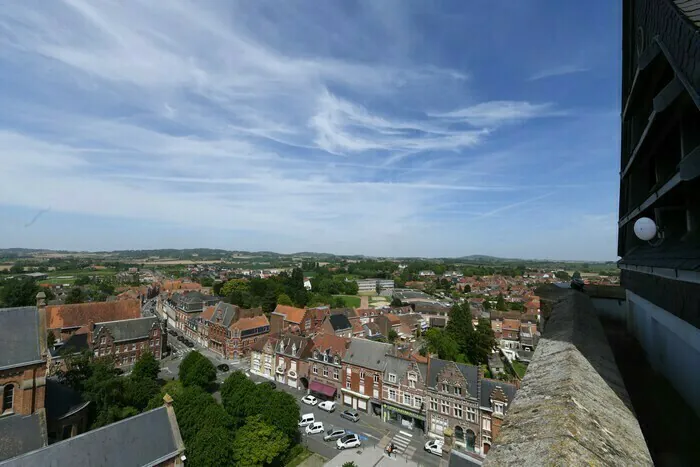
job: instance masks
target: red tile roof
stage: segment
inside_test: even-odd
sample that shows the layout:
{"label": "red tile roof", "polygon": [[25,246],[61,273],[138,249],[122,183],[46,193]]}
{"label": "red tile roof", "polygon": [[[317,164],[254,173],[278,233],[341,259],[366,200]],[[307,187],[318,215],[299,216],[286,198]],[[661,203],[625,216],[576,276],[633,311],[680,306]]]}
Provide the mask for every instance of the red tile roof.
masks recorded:
{"label": "red tile roof", "polygon": [[242,331],[245,330],[253,329],[265,326],[269,326],[269,321],[267,316],[263,315],[246,318],[242,318],[230,325],[229,330],[237,329]]}
{"label": "red tile roof", "polygon": [[293,323],[300,324],[303,320],[306,313],[306,310],[302,308],[297,308],[292,306],[282,305],[278,304],[275,309],[275,313],[279,313],[285,315],[285,320]]}
{"label": "red tile roof", "polygon": [[212,319],[216,306],[206,306],[200,316],[204,321],[209,321]]}
{"label": "red tile roof", "polygon": [[47,329],[56,329],[86,326],[91,321],[95,323],[100,322],[114,321],[137,318],[141,318],[141,306],[139,300],[120,300],[122,301],[104,302],[98,302],[78,304],[60,305],[51,305],[46,307]]}
{"label": "red tile roof", "polygon": [[333,353],[338,353],[342,357],[345,353],[351,341],[350,339],[337,336],[333,334],[328,334],[322,333],[313,338],[314,347],[320,351],[324,351],[330,348]]}

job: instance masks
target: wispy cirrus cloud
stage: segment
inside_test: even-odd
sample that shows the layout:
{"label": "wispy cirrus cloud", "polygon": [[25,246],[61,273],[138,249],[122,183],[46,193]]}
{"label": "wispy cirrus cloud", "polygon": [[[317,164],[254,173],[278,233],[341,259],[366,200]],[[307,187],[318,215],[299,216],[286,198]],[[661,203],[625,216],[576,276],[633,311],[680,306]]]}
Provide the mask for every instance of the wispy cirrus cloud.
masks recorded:
{"label": "wispy cirrus cloud", "polygon": [[534,81],[552,77],[565,76],[567,75],[586,72],[590,70],[590,68],[577,65],[563,65],[541,70],[531,75],[529,78],[530,81]]}
{"label": "wispy cirrus cloud", "polygon": [[[518,122],[526,128],[567,114],[547,96],[504,96],[489,88],[487,72],[454,59],[436,60],[433,52],[454,42],[416,44],[418,4],[394,9],[363,0],[346,7],[299,2],[133,1],[127,2],[66,0],[9,3],[0,10],[0,107],[0,163],[3,167],[0,205],[21,207],[31,213],[51,202],[52,210],[41,223],[59,216],[99,216],[129,221],[207,229],[229,247],[245,248],[261,237],[274,243],[259,248],[286,250],[322,250],[354,253],[421,254],[432,227],[452,225],[454,214],[479,211],[458,206],[495,206],[483,219],[489,220],[551,185],[553,181],[523,179],[522,160],[538,161],[537,151],[522,150]],[[105,249],[130,239],[135,242],[149,234],[131,235],[126,227],[121,232],[103,231]],[[80,236],[48,237],[58,248]],[[1,230],[0,239],[22,239],[20,231]],[[454,240],[443,244],[460,254],[463,244]],[[557,184],[577,185],[578,180],[557,180]],[[313,238],[293,232],[323,232]],[[534,131],[529,138],[546,138]]]}

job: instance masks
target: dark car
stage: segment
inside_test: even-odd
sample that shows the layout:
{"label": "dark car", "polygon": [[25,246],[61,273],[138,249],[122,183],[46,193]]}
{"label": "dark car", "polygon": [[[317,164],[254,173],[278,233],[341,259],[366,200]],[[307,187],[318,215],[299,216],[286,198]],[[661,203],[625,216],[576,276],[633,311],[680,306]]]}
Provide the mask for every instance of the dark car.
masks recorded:
{"label": "dark car", "polygon": [[178,341],[183,342],[185,341],[185,337],[181,335],[178,335],[177,338]]}
{"label": "dark car", "polygon": [[229,366],[225,364],[221,364],[217,366],[217,369],[222,372],[228,372],[229,370]]}
{"label": "dark car", "polygon": [[168,333],[172,336],[177,336],[177,333],[173,330],[168,330]]}
{"label": "dark car", "polygon": [[264,381],[257,384],[265,385],[269,386],[272,389],[276,389],[276,385],[275,382],[271,381]]}
{"label": "dark car", "polygon": [[194,347],[194,343],[188,340],[186,340],[185,343],[186,346],[190,348],[193,348]]}
{"label": "dark car", "polygon": [[341,418],[344,418],[351,421],[356,422],[359,420],[359,414],[357,411],[351,410],[345,410],[340,414]]}

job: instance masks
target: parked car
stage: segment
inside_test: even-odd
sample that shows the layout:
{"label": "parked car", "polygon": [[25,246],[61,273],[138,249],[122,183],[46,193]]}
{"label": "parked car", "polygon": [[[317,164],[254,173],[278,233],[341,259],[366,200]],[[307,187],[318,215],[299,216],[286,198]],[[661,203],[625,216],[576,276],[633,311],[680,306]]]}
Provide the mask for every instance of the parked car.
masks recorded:
{"label": "parked car", "polygon": [[324,431],[324,427],[322,422],[314,422],[306,427],[305,431],[307,435],[321,433]]}
{"label": "parked car", "polygon": [[345,430],[343,429],[336,428],[332,428],[328,430],[324,436],[324,441],[332,441],[337,440],[341,438],[347,434]]}
{"label": "parked car", "polygon": [[298,424],[299,427],[305,427],[310,425],[314,423],[315,422],[315,418],[313,413],[308,413],[302,415]]}
{"label": "parked car", "polygon": [[318,405],[318,399],[311,395],[306,395],[300,400],[304,403],[308,405],[315,406],[317,403]]}
{"label": "parked car", "polygon": [[442,440],[431,440],[426,442],[424,447],[425,451],[438,456],[442,456],[442,450],[444,443]]}
{"label": "parked car", "polygon": [[319,408],[328,412],[334,412],[334,411],[336,407],[336,402],[332,401],[323,401],[318,404]]}
{"label": "parked car", "polygon": [[193,348],[194,347],[194,343],[191,341],[187,340],[185,343],[186,346],[190,348]]}
{"label": "parked car", "polygon": [[185,337],[181,335],[177,335],[177,340],[181,342],[184,342],[185,341]]}
{"label": "parked car", "polygon": [[168,330],[168,333],[172,336],[177,336],[177,333],[173,330]]}
{"label": "parked car", "polygon": [[358,435],[354,434],[348,434],[337,440],[336,446],[339,450],[357,447],[361,445],[360,439],[359,439]]}
{"label": "parked car", "polygon": [[228,372],[230,368],[229,367],[227,364],[221,364],[217,366],[217,369],[222,372]]}
{"label": "parked car", "polygon": [[256,384],[266,385],[269,386],[272,390],[276,389],[276,383],[272,381],[263,381]]}
{"label": "parked car", "polygon": [[345,410],[340,414],[341,418],[344,418],[351,421],[356,422],[359,420],[359,414],[357,411],[353,410]]}

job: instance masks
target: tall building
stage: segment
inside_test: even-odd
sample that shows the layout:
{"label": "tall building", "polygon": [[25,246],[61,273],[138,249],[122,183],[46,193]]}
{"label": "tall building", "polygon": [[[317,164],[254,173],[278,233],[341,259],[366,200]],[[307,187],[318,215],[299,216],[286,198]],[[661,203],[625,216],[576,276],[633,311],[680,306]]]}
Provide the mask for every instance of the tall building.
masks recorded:
{"label": "tall building", "polygon": [[[664,375],[693,407],[700,414],[700,372],[690,370],[700,364],[700,54],[700,0],[623,0],[623,45],[620,191],[618,248],[621,283],[626,290],[628,306],[628,327],[644,348],[653,367]],[[640,240],[634,232],[634,223],[641,217],[652,218],[661,233],[649,241]]]}

